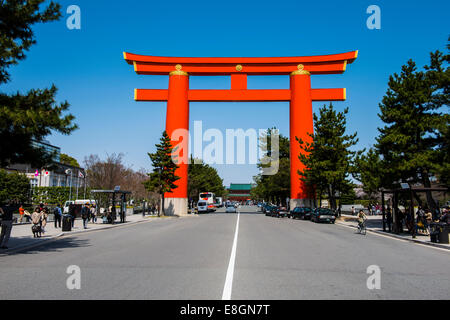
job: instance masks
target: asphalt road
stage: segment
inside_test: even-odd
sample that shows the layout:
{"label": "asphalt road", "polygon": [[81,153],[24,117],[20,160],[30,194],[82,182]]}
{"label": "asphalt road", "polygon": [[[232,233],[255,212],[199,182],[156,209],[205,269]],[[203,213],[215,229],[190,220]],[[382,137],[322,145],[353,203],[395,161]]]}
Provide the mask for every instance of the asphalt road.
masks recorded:
{"label": "asphalt road", "polygon": [[[220,213],[184,218],[162,219],[135,225],[65,237],[27,251],[0,256],[0,299],[222,299],[227,291],[233,299],[450,299],[450,294],[450,252],[372,234],[364,236],[356,234],[354,230],[340,225],[318,224],[307,221],[271,218],[257,213],[254,207],[242,207],[240,215]],[[366,269],[372,265],[380,266],[381,274],[381,289],[369,290],[366,283],[369,276]],[[80,266],[81,289],[69,290],[66,284],[68,277],[67,268],[72,265]]]}

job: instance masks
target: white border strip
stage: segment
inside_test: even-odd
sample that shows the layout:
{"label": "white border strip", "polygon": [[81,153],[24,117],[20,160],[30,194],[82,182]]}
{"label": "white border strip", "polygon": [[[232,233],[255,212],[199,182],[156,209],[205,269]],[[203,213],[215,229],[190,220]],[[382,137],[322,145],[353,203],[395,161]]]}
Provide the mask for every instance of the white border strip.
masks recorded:
{"label": "white border strip", "polygon": [[226,277],[223,293],[222,298],[222,300],[231,300],[232,287],[235,263],[236,253],[238,235],[239,225],[240,213],[238,212],[235,234],[232,249],[228,267]]}

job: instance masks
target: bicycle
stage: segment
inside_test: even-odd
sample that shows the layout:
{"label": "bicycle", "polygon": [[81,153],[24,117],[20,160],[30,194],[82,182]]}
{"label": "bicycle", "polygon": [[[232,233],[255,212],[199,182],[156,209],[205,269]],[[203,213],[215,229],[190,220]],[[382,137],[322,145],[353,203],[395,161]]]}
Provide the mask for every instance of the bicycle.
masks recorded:
{"label": "bicycle", "polygon": [[364,235],[366,235],[366,226],[365,221],[361,223],[358,223],[358,233]]}

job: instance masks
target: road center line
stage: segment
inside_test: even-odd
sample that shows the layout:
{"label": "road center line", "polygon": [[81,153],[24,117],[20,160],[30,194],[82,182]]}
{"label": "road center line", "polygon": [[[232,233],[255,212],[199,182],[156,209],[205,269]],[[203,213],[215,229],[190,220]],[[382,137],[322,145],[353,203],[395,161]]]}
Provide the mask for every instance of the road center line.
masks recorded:
{"label": "road center line", "polygon": [[228,267],[227,272],[224,288],[222,298],[222,300],[230,300],[231,298],[233,279],[235,263],[236,252],[238,235],[239,225],[240,213],[238,212],[235,234],[232,249]]}

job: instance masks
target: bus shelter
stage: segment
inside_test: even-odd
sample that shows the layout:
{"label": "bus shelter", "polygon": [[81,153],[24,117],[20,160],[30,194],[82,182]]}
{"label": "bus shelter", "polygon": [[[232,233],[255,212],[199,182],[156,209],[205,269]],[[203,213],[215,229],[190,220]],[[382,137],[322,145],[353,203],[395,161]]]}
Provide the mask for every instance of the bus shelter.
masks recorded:
{"label": "bus shelter", "polygon": [[389,226],[389,232],[391,232],[391,221],[386,221],[385,197],[386,194],[392,194],[392,231],[398,234],[400,231],[402,222],[400,218],[399,205],[399,201],[401,196],[405,201],[409,201],[409,206],[407,210],[410,215],[413,225],[411,232],[412,238],[416,238],[416,218],[414,208],[414,201],[415,195],[419,193],[434,192],[442,192],[447,193],[449,188],[441,187],[417,187],[409,186],[409,184],[403,184],[402,188],[392,189],[382,189],[381,192],[383,229],[386,233],[386,222],[388,222]]}
{"label": "bus shelter", "polygon": [[[105,204],[105,209],[104,216],[107,222],[114,224],[118,214],[120,218],[120,222],[122,223],[126,222],[126,211],[127,195],[131,195],[131,191],[118,190],[91,190],[91,194],[92,194],[97,203],[97,214],[99,216],[101,204]],[[119,205],[119,212],[117,212],[117,205]]]}

